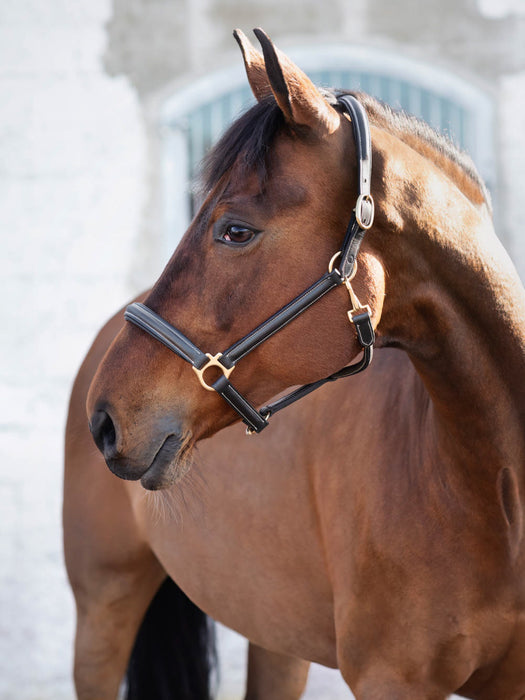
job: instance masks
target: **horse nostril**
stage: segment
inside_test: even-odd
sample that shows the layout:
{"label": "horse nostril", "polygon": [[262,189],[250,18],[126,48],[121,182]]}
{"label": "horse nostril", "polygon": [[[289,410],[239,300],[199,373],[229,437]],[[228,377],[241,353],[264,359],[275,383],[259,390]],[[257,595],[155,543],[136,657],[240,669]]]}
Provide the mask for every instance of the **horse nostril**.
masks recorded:
{"label": "horse nostril", "polygon": [[90,424],[90,429],[96,445],[103,454],[106,459],[115,456],[116,448],[116,431],[113,421],[107,412],[102,410],[98,410],[93,415]]}

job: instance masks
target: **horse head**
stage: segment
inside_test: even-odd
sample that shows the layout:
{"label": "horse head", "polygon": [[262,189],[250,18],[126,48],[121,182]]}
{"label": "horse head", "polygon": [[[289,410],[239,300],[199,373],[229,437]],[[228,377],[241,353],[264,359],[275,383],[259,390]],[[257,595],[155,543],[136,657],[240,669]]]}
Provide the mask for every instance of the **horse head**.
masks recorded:
{"label": "horse head", "polygon": [[[248,79],[258,103],[234,123],[213,150],[204,167],[203,204],[144,304],[213,357],[243,337],[325,273],[334,254],[340,249],[358,194],[356,151],[351,121],[332,95],[322,95],[306,75],[272,44],[262,30],[255,30],[264,53],[257,51],[240,31],[235,33],[243,54]],[[109,350],[94,379],[87,402],[92,432],[111,470],[124,479],[140,480],[149,489],[163,488],[177,480],[189,466],[188,453],[194,443],[239,419],[237,415],[216,393],[203,390],[191,367],[135,325],[127,323]],[[239,362],[231,377],[239,391],[257,406],[289,387],[321,379],[349,364],[361,350],[354,327],[348,321],[349,295],[341,284]],[[369,306],[373,327],[379,323],[384,298],[384,270],[370,231],[361,248],[352,291]],[[383,185],[379,169],[371,185],[380,209]],[[216,362],[206,371],[206,384],[212,383],[223,369]]]}

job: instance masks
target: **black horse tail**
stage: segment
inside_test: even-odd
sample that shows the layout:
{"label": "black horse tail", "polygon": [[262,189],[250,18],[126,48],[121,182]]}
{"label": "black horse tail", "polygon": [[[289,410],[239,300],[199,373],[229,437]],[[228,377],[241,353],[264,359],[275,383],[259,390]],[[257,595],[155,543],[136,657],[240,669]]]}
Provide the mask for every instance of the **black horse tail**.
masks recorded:
{"label": "black horse tail", "polygon": [[214,678],[217,668],[214,624],[181,590],[171,578],[167,578],[153,599],[146,613],[134,644],[126,676],[127,700],[212,700]]}

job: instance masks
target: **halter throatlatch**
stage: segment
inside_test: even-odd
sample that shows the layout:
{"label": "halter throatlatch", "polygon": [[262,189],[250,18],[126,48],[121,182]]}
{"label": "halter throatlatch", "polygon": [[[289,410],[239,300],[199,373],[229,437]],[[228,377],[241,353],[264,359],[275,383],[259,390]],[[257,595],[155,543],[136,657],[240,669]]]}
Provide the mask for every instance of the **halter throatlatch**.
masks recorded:
{"label": "halter throatlatch", "polygon": [[[144,330],[192,366],[200,383],[205,389],[217,392],[238,414],[246,425],[248,433],[259,433],[266,427],[270,416],[330,381],[356,374],[366,369],[371,362],[375,338],[369,307],[360,303],[353,290],[351,283],[356,271],[358,250],[365,233],[372,225],[374,217],[374,203],[370,193],[371,169],[371,143],[368,119],[364,108],[352,95],[341,95],[338,100],[351,119],[356,147],[358,170],[358,198],[341,249],[331,260],[327,272],[315,283],[252,331],[223,352],[213,355],[203,352],[178,330],[142,303],[132,303],[125,311],[125,319]],[[358,340],[363,350],[363,355],[360,360],[323,379],[303,386],[272,403],[258,410],[241,395],[229,380],[237,362],[284,327],[334,288],[343,284],[347,287],[352,308],[348,313],[349,320],[355,327]],[[221,371],[221,376],[210,384],[206,381],[206,371],[212,367]],[[340,266],[335,267],[336,260]]]}

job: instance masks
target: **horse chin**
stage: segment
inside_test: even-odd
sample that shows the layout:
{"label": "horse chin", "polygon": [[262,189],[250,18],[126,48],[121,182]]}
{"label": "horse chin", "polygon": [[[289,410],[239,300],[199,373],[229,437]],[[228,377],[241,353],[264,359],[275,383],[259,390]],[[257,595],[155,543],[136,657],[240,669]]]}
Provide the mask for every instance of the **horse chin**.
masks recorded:
{"label": "horse chin", "polygon": [[106,459],[107,465],[111,472],[123,480],[134,481],[139,481],[145,490],[154,491],[168,488],[178,482],[187,474],[191,467],[192,461],[190,457],[192,442],[188,436],[182,438],[178,435],[170,434],[165,438],[150,464],[145,469],[144,462],[131,461],[122,457]]}
{"label": "horse chin", "polygon": [[181,439],[178,435],[168,435],[156,454],[151,464],[141,476],[140,481],[143,488],[150,491],[165,489],[173,485],[179,481],[187,474],[191,467],[192,462],[190,457],[191,447],[189,436]]}

